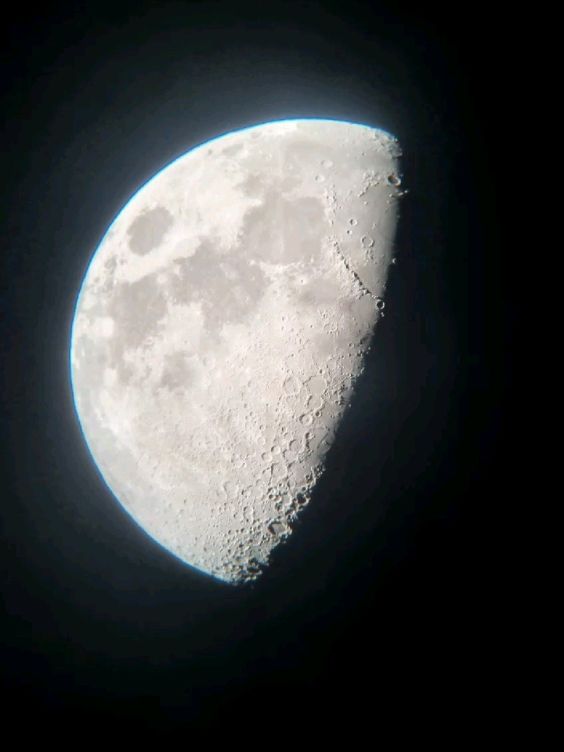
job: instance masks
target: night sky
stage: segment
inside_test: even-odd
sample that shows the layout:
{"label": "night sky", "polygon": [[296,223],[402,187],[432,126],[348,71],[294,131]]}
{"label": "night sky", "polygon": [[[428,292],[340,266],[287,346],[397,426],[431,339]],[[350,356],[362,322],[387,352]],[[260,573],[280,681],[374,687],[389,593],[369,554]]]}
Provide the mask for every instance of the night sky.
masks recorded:
{"label": "night sky", "polygon": [[[49,4],[39,13],[16,7],[3,19],[0,310],[1,487],[0,646],[4,725],[74,733],[133,741],[203,731],[212,739],[231,724],[245,729],[252,744],[267,744],[296,722],[329,740],[334,730],[371,731],[374,742],[383,723],[396,715],[404,725],[453,723],[459,731],[472,728],[476,698],[468,695],[470,685],[491,691],[486,650],[495,642],[494,541],[490,532],[491,500],[506,493],[511,441],[507,413],[510,320],[499,180],[509,156],[498,148],[502,118],[508,97],[504,37],[485,4],[445,9],[431,3],[305,2],[117,2]],[[89,261],[112,219],[143,182],[193,146],[228,131],[275,119],[300,116],[339,118],[384,128],[400,139],[405,188],[386,311],[352,405],[328,458],[327,469],[290,541],[276,551],[269,569],[255,585],[237,590],[190,569],[149,539],[112,497],[87,450],[73,406],[68,359],[70,328],[78,291]]]}

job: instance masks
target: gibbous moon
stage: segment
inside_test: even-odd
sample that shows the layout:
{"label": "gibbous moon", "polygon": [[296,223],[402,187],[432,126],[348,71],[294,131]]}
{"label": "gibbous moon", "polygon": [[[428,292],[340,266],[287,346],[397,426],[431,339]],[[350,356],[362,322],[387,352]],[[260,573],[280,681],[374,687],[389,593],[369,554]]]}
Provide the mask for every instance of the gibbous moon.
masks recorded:
{"label": "gibbous moon", "polygon": [[116,499],[151,537],[190,566],[234,584],[256,579],[268,562],[271,551],[291,534],[294,521],[309,501],[341,417],[348,402],[378,319],[383,315],[385,285],[392,254],[400,190],[398,142],[386,132],[368,126],[334,120],[298,119],[270,122],[223,135],[184,154],[141,187],[114,220],[92,258],[78,296],[70,343],[71,378],[76,409],[91,455]]}

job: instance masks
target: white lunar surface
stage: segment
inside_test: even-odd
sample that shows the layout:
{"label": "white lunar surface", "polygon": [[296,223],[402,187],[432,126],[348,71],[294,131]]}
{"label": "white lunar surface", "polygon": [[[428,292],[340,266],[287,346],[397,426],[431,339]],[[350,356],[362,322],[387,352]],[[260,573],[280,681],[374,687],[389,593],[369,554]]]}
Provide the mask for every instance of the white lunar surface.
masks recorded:
{"label": "white lunar surface", "polygon": [[111,225],[91,261],[79,295],[72,329],[70,353],[74,400],[84,435],[96,464],[115,497],[152,538],[189,565],[222,580],[238,584],[256,578],[268,562],[271,551],[289,535],[301,509],[307,505],[363,361],[381,310],[397,219],[399,142],[382,130],[341,121],[308,119],[277,121],[230,133],[197,147],[162,170],[133,196]]}

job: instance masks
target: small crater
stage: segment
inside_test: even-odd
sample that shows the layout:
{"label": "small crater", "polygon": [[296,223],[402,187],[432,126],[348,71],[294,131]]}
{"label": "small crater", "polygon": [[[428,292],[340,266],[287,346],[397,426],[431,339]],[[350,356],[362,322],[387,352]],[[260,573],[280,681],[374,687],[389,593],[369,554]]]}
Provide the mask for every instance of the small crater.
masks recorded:
{"label": "small crater", "polygon": [[273,480],[276,481],[282,480],[286,475],[284,464],[276,462],[271,465],[271,475]]}
{"label": "small crater", "polygon": [[279,522],[274,522],[267,526],[269,531],[272,535],[279,535],[283,532],[284,528],[284,526]]}
{"label": "small crater", "polygon": [[250,575],[258,575],[261,571],[260,563],[254,558],[250,559],[247,565],[247,573]]}
{"label": "small crater", "polygon": [[323,376],[319,375],[315,375],[310,378],[306,383],[306,387],[311,395],[316,396],[323,394],[327,387],[327,383]]}
{"label": "small crater", "polygon": [[300,390],[300,382],[295,376],[291,375],[284,380],[283,384],[283,388],[285,393],[290,396],[297,395]]}
{"label": "small crater", "polygon": [[236,490],[236,486],[233,482],[229,481],[227,481],[223,483],[223,489],[226,495],[231,496],[235,495]]}
{"label": "small crater", "polygon": [[318,415],[318,411],[322,409],[324,405],[324,401],[320,395],[312,395],[308,398],[307,405],[308,410],[312,411],[316,415]]}

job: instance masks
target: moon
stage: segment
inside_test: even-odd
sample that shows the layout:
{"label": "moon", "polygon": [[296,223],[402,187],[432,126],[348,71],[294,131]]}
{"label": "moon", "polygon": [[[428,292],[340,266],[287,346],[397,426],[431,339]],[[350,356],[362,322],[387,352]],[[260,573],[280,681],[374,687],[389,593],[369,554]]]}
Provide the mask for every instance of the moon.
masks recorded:
{"label": "moon", "polygon": [[327,119],[297,119],[268,122],[222,135],[187,152],[144,184],[117,215],[91,259],[79,291],[70,336],[70,371],[75,409],[92,458],[115,498],[150,537],[188,565],[227,583],[239,584],[255,580],[267,567],[273,548],[287,540],[300,513],[308,505],[344,411],[349,403],[376,325],[384,313],[384,293],[393,251],[400,191],[399,142],[387,132],[366,125]]}

